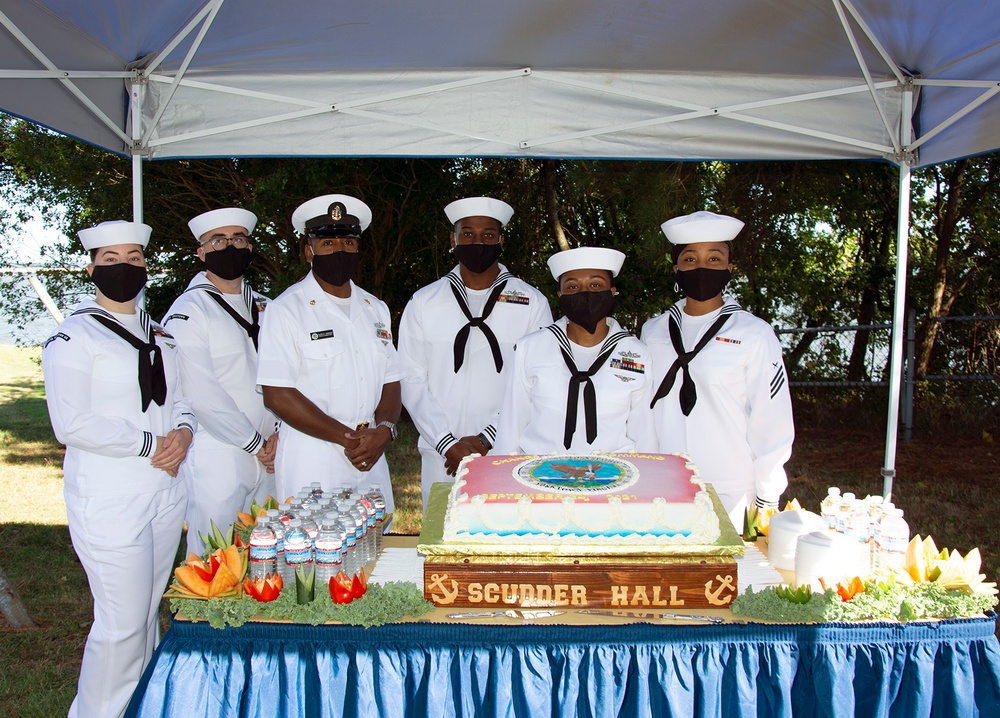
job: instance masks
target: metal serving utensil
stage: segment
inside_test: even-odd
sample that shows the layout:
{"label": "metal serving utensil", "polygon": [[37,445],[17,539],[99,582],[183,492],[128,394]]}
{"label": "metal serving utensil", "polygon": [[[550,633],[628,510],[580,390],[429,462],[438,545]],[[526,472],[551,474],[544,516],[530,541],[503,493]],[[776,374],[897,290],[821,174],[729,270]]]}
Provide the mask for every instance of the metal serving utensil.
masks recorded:
{"label": "metal serving utensil", "polygon": [[700,622],[719,623],[725,623],[726,619],[720,617],[712,616],[693,615],[655,612],[647,612],[627,610],[597,609],[581,609],[577,613],[592,615],[596,615],[623,618],[654,619],[660,620],[662,619]]}
{"label": "metal serving utensil", "polygon": [[446,614],[446,618],[453,619],[484,618],[504,616],[512,618],[519,618],[525,620],[533,620],[539,618],[545,618],[560,615],[564,611],[546,610],[519,610],[510,609],[501,611],[479,612],[457,613]]}

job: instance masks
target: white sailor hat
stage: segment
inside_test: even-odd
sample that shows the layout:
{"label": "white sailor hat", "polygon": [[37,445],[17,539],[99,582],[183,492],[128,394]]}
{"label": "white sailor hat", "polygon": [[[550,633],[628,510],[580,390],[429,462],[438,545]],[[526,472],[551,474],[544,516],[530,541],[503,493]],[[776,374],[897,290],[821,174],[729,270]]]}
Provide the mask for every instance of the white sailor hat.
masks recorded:
{"label": "white sailor hat", "polygon": [[447,205],[444,210],[449,221],[453,225],[465,217],[481,216],[493,218],[500,222],[503,228],[507,225],[514,213],[513,207],[503,201],[487,197],[472,197],[454,201]]}
{"label": "white sailor hat", "polygon": [[189,221],[188,225],[196,240],[200,240],[202,236],[211,231],[223,227],[234,226],[243,227],[248,234],[252,233],[257,223],[257,218],[252,212],[239,208],[222,208],[213,210],[200,214]]}
{"label": "white sailor hat", "polygon": [[372,217],[371,209],[362,201],[352,196],[341,194],[327,194],[310,200],[298,206],[294,211],[291,218],[295,231],[300,234],[309,234],[315,236],[351,236],[358,237],[370,224]]}
{"label": "white sailor hat", "polygon": [[562,251],[550,256],[547,262],[554,278],[558,281],[564,273],[573,270],[589,268],[606,270],[611,272],[613,277],[617,277],[625,259],[625,254],[620,251],[614,249],[598,247],[581,247]]}
{"label": "white sailor hat", "polygon": [[744,226],[744,222],[735,218],[706,211],[699,211],[694,213],[674,218],[661,224],[661,229],[669,241],[674,245],[702,242],[720,242],[733,241]]}
{"label": "white sailor hat", "polygon": [[86,250],[92,250],[104,247],[122,244],[138,244],[145,250],[153,228],[146,224],[122,220],[104,221],[96,226],[77,231],[78,237]]}

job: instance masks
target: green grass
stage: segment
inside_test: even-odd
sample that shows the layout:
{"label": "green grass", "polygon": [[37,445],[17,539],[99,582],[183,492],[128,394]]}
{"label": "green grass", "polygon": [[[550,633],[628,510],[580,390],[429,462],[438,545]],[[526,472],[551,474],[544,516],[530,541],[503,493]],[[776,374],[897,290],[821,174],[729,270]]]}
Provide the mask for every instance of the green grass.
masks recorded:
{"label": "green grass", "polygon": [[[74,695],[83,647],[92,619],[92,605],[86,578],[70,543],[62,494],[62,450],[52,435],[45,407],[37,350],[0,346],[0,562],[39,628],[13,630],[0,621],[0,716],[64,716]],[[898,447],[896,501],[904,509],[913,533],[932,534],[938,545],[967,551],[979,545],[990,581],[1000,576],[1000,491],[1000,450],[985,431],[982,437],[956,438],[938,433]],[[803,506],[816,511],[828,485],[858,494],[881,493],[884,434],[861,421],[864,430],[850,429],[844,419],[816,429],[808,410],[801,411],[794,455],[787,468],[791,482],[785,498],[797,497]],[[413,535],[420,529],[420,461],[416,446],[416,432],[410,422],[401,423],[399,439],[387,451],[397,508],[393,531]]]}

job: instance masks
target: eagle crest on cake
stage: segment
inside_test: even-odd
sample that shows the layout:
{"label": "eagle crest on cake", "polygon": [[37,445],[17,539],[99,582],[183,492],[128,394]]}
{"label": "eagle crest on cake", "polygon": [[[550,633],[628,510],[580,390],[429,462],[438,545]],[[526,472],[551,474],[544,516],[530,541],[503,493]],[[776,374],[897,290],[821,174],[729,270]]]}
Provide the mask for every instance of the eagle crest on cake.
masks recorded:
{"label": "eagle crest on cake", "polygon": [[635,466],[626,460],[600,455],[557,456],[528,458],[513,468],[513,477],[531,489],[541,489],[563,493],[603,493],[626,489],[639,477]]}

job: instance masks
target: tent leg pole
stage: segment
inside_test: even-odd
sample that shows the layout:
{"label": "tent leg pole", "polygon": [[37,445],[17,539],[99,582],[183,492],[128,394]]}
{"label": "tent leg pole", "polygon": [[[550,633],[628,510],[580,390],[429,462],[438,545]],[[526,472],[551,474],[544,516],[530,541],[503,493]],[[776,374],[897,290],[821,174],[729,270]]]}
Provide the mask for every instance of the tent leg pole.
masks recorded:
{"label": "tent leg pole", "polygon": [[893,304],[892,339],[890,363],[889,396],[884,464],[881,472],[883,477],[883,495],[887,501],[891,500],[895,470],[895,465],[902,368],[903,341],[905,330],[905,306],[907,274],[911,171],[909,165],[905,163],[900,166],[898,220],[897,226],[895,295]]}
{"label": "tent leg pole", "polygon": [[131,105],[131,128],[133,141],[132,154],[132,194],[133,222],[143,222],[143,192],[141,154],[140,154],[142,131],[142,103],[144,86],[139,83],[132,83],[130,97]]}
{"label": "tent leg pole", "polygon": [[133,155],[132,160],[132,188],[133,222],[143,222],[143,190],[141,157]]}

